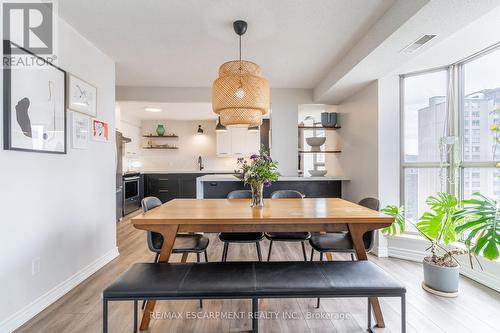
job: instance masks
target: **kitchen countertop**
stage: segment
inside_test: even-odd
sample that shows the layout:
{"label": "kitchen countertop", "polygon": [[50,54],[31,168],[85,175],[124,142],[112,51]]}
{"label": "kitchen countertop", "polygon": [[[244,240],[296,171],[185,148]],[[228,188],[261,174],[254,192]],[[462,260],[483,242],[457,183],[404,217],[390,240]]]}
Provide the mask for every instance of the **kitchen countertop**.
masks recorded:
{"label": "kitchen countertop", "polygon": [[222,174],[232,174],[235,172],[232,170],[225,171],[223,170],[207,170],[203,169],[205,170],[177,170],[149,171],[143,171],[140,173],[145,174],[190,174],[190,173],[194,174],[198,173],[201,174],[205,173]]}
{"label": "kitchen countertop", "polygon": [[[349,181],[350,178],[343,176],[334,176],[312,177],[307,177],[289,176],[287,177],[279,177],[277,181]],[[215,174],[213,175],[205,175],[197,178],[197,182],[221,181],[241,181],[233,175],[229,174]]]}

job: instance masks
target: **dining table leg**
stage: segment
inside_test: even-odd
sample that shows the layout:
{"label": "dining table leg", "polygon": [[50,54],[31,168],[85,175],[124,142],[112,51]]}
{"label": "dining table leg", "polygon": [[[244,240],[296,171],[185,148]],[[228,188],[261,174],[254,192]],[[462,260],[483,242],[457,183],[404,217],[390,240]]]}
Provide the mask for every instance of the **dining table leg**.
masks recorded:
{"label": "dining table leg", "polygon": [[[358,260],[368,260],[363,239],[363,235],[368,231],[377,229],[366,225],[355,223],[357,224],[348,224],[348,228],[351,236],[356,254]],[[373,310],[376,323],[378,328],[384,328],[385,324],[382,312],[379,301],[377,297],[370,297],[370,302]]]}
{"label": "dining table leg", "polygon": [[[159,263],[165,263],[169,260],[174,244],[179,226],[180,225],[159,225],[152,228],[148,230],[150,230],[159,233],[163,236],[163,242],[159,258]],[[154,300],[147,300],[140,326],[141,331],[147,330],[149,327],[150,321],[155,307],[156,301]]]}

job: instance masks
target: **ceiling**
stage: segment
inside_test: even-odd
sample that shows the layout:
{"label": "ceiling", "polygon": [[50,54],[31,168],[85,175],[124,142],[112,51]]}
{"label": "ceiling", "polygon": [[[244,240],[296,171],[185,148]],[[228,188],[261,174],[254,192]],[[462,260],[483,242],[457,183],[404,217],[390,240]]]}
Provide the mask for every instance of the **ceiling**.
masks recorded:
{"label": "ceiling", "polygon": [[[121,114],[130,119],[135,120],[155,120],[159,119],[176,120],[201,120],[216,119],[217,115],[213,113],[211,103],[161,103],[139,102],[119,102],[118,105]],[[162,112],[153,112],[145,111],[147,107],[159,108]]]}
{"label": "ceiling", "polygon": [[116,85],[135,86],[189,87],[209,87],[217,76],[218,65],[238,57],[238,40],[232,28],[232,21],[238,19],[248,20],[249,28],[243,39],[243,58],[256,62],[261,65],[263,73],[273,88],[314,88],[333,66],[359,41],[396,1],[392,0],[193,0],[142,1],[131,0],[65,0],[59,2],[59,14],[100,49],[116,61]]}

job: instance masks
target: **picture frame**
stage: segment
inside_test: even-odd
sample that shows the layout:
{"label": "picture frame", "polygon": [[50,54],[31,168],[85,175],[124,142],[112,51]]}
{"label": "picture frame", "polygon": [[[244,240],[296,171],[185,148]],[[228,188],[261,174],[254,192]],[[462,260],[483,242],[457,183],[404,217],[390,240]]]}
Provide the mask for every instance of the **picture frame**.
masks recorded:
{"label": "picture frame", "polygon": [[68,97],[67,99],[68,103],[67,107],[73,111],[76,111],[93,117],[97,117],[97,88],[85,81],[72,74],[68,74]]}
{"label": "picture frame", "polygon": [[[22,59],[26,62],[20,64],[6,64],[4,58],[3,78],[4,150],[13,150],[31,152],[62,154],[67,154],[66,111],[66,72],[62,69],[22,47],[8,40],[4,40],[4,57]],[[13,56],[13,48],[17,50]]]}
{"label": "picture frame", "polygon": [[89,138],[90,134],[90,118],[87,116],[76,112],[72,112],[71,119],[71,123],[72,149],[88,149]]}
{"label": "picture frame", "polygon": [[109,125],[107,122],[103,121],[93,118],[92,121],[91,133],[93,141],[108,142],[109,140]]}

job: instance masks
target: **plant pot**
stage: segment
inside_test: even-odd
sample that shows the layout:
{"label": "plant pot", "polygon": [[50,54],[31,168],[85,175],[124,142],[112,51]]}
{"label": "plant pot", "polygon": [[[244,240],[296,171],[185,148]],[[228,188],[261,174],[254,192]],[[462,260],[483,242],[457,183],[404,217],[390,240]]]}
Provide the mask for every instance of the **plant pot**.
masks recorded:
{"label": "plant pot", "polygon": [[450,267],[440,266],[435,264],[431,262],[429,256],[423,260],[423,267],[424,275],[423,288],[428,291],[442,296],[455,297],[458,292],[459,278],[459,266]]}

